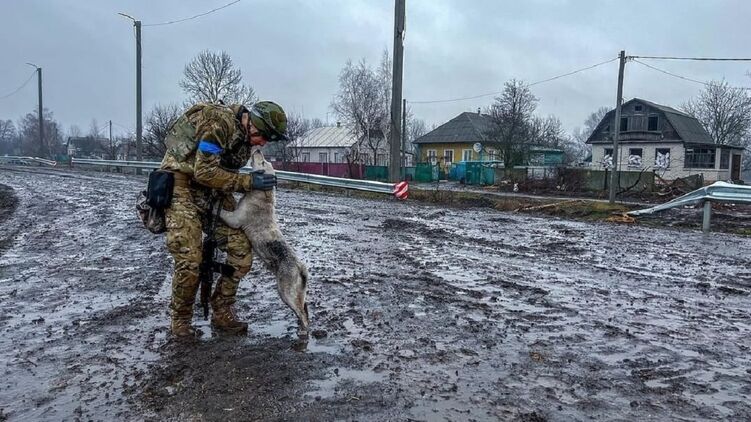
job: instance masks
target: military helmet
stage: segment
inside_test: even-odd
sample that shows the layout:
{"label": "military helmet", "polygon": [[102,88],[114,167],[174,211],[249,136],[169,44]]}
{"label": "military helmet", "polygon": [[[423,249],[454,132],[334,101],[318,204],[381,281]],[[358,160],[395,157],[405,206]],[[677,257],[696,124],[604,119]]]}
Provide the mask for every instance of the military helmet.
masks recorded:
{"label": "military helmet", "polygon": [[286,134],[287,128],[287,118],[285,113],[281,106],[273,102],[267,101],[263,101],[254,103],[250,110],[250,118],[252,123],[265,138],[270,142],[287,140]]}

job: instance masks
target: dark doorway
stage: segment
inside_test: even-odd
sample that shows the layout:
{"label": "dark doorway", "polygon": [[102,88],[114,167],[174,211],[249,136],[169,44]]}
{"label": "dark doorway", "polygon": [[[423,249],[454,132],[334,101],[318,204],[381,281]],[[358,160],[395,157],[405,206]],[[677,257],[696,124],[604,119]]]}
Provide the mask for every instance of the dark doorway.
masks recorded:
{"label": "dark doorway", "polygon": [[739,154],[734,154],[732,158],[731,173],[731,178],[733,181],[740,180],[741,157],[741,155]]}

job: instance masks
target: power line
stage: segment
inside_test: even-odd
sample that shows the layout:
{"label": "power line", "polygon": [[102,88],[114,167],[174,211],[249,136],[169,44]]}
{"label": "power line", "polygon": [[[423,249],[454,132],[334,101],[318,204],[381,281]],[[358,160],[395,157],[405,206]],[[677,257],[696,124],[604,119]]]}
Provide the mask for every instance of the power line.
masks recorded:
{"label": "power line", "polygon": [[[533,86],[551,81],[575,74],[618,60],[618,57],[598,63],[563,74],[546,79],[527,84],[527,86]],[[410,104],[419,104],[440,103],[460,101],[480,98],[488,96],[501,94],[504,91],[497,91],[473,96],[441,100],[419,101],[409,101]]]}
{"label": "power line", "polygon": [[28,83],[33,77],[36,72],[34,69],[26,81],[20,86],[17,89],[10,93],[1,97],[0,98],[0,99],[4,99],[9,97],[15,94],[25,87]]}
{"label": "power line", "polygon": [[685,57],[663,56],[627,56],[627,59],[638,58],[646,59],[665,60],[679,60],[702,61],[751,61],[751,58],[722,58],[700,57]]}
{"label": "power line", "polygon": [[[677,78],[691,82],[697,83],[708,87],[711,83],[690,78],[673,73],[656,67],[645,63],[635,59],[636,56],[631,56],[631,60],[637,63],[654,70],[668,75]],[[751,88],[745,87],[732,87],[736,89],[750,90]]]}
{"label": "power line", "polygon": [[220,10],[228,7],[234,4],[238,3],[243,0],[236,0],[217,8],[189,17],[177,20],[170,21],[158,23],[142,24],[143,27],[150,26],[160,26],[167,25],[184,22],[190,20],[205,16]]}

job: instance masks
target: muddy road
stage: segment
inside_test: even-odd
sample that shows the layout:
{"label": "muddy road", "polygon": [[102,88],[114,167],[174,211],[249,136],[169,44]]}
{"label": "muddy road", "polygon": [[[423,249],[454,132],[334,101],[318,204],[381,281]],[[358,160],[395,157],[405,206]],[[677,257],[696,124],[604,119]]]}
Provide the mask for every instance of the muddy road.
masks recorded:
{"label": "muddy road", "polygon": [[295,342],[295,320],[276,295],[272,276],[257,263],[240,288],[237,312],[251,323],[248,337],[215,336],[195,311],[202,336],[192,344],[172,343],[167,335],[170,262],[161,238],[139,227],[132,209],[135,194],[144,184],[144,178],[102,173],[77,173],[1,167],[0,182],[0,206],[0,420],[525,420],[751,420],[751,266],[751,238],[730,235],[540,218],[481,209],[447,209],[419,204],[368,200],[279,188],[277,197],[281,228],[310,270],[312,280],[309,292],[314,338],[306,345]]}

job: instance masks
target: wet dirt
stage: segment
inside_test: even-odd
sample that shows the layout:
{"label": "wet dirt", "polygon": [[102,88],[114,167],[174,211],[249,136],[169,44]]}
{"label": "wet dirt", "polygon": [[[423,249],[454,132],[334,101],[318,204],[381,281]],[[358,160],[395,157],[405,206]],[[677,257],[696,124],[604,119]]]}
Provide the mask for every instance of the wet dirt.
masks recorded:
{"label": "wet dirt", "polygon": [[734,235],[544,218],[484,209],[444,209],[435,206],[280,189],[277,196],[280,226],[312,274],[309,293],[313,335],[307,346],[296,341],[294,317],[277,297],[272,276],[258,264],[240,286],[237,312],[251,323],[248,337],[216,336],[196,312],[197,327],[204,334],[192,343],[171,342],[167,335],[170,260],[160,238],[139,227],[131,205],[146,179],[134,176],[0,168],[0,183],[12,187],[20,203],[12,215],[0,221],[0,229],[18,228],[11,246],[0,255],[0,371],[0,419],[15,420],[507,420],[746,420],[751,418],[751,325],[747,316],[751,294],[751,238]]}

